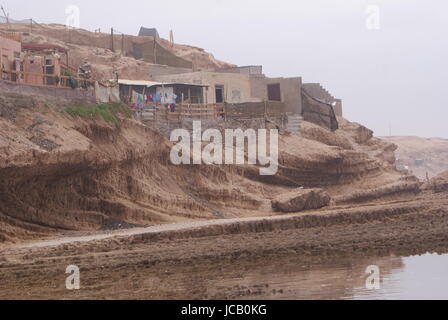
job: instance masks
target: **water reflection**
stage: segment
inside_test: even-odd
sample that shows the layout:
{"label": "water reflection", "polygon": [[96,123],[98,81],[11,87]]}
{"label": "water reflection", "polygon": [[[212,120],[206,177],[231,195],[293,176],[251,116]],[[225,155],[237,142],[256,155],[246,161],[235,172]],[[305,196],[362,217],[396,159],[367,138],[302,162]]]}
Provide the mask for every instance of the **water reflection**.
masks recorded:
{"label": "water reflection", "polygon": [[[276,261],[265,262],[261,264],[255,263],[228,267],[221,265],[219,276],[211,276],[205,284],[207,298],[216,299],[359,299],[448,299],[448,255],[427,255],[403,258],[394,256],[350,259],[350,258],[311,264],[304,264],[295,258],[283,258]],[[375,265],[379,267],[381,281],[379,290],[366,289],[366,268],[370,265]]]}
{"label": "water reflection", "polygon": [[425,255],[402,258],[403,263],[403,267],[395,270],[384,277],[380,290],[366,290],[365,287],[357,287],[354,291],[354,299],[392,299],[421,300],[431,299],[442,300],[448,299],[448,255],[427,254]]}

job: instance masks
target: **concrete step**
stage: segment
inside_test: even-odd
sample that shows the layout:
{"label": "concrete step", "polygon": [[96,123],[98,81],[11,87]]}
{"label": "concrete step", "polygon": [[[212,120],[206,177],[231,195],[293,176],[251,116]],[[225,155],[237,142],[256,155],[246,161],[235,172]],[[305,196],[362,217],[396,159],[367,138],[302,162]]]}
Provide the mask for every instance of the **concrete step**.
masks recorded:
{"label": "concrete step", "polygon": [[286,127],[288,131],[295,135],[299,136],[300,134],[300,124],[303,119],[302,117],[296,114],[289,114],[287,115],[288,119],[288,123]]}

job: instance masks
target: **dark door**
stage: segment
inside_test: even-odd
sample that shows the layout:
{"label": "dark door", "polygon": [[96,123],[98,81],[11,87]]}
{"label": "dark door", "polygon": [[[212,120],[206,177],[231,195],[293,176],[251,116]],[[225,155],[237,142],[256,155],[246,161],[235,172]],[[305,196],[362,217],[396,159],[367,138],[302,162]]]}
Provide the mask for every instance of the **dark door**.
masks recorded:
{"label": "dark door", "polygon": [[224,87],[222,86],[215,86],[215,89],[216,103],[223,103],[224,101]]}
{"label": "dark door", "polygon": [[267,86],[268,92],[268,100],[271,101],[281,101],[281,95],[280,84],[270,84]]}

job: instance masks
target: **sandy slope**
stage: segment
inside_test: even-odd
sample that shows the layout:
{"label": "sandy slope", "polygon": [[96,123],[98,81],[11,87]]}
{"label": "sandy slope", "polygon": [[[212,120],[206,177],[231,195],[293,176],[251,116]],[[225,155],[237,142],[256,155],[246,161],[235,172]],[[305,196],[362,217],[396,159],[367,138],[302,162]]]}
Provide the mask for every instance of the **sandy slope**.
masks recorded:
{"label": "sandy slope", "polygon": [[257,166],[210,166],[206,165],[176,166],[171,164],[169,157],[172,144],[156,130],[122,116],[118,126],[99,119],[93,121],[71,116],[64,111],[64,102],[50,101],[41,98],[12,95],[1,97],[0,108],[5,111],[0,118],[0,193],[0,239],[7,242],[38,238],[65,231],[86,231],[115,229],[190,221],[275,215],[269,203],[274,197],[298,187],[323,187],[343,203],[356,202],[359,196],[373,198],[415,193],[411,178],[395,171],[387,160],[393,153],[388,144],[369,136],[368,130],[357,124],[341,121],[341,129],[334,133],[309,123],[303,124],[303,138],[284,134],[280,136],[279,172],[274,176],[260,176]]}
{"label": "sandy slope", "polygon": [[[386,141],[396,144],[398,147],[397,152],[397,158],[403,160],[404,164],[408,166],[412,172],[414,174],[421,179],[426,181],[426,174],[427,172],[430,179],[442,172],[448,170],[448,139],[436,138],[425,138],[409,136],[404,136],[402,137],[381,137]],[[425,162],[421,165],[414,163],[416,159],[421,159]]]}

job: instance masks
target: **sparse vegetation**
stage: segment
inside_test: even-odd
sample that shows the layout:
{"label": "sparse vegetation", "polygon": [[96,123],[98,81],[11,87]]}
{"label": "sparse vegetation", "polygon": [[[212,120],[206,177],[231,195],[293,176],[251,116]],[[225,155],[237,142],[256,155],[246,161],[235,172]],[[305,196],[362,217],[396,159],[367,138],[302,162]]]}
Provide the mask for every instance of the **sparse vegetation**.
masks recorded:
{"label": "sparse vegetation", "polygon": [[121,114],[127,117],[130,117],[132,113],[126,105],[117,103],[110,103],[108,104],[87,105],[81,106],[71,106],[65,107],[65,111],[72,116],[76,117],[76,116],[87,119],[95,120],[100,116],[107,122],[117,125],[120,124],[116,114]]}

